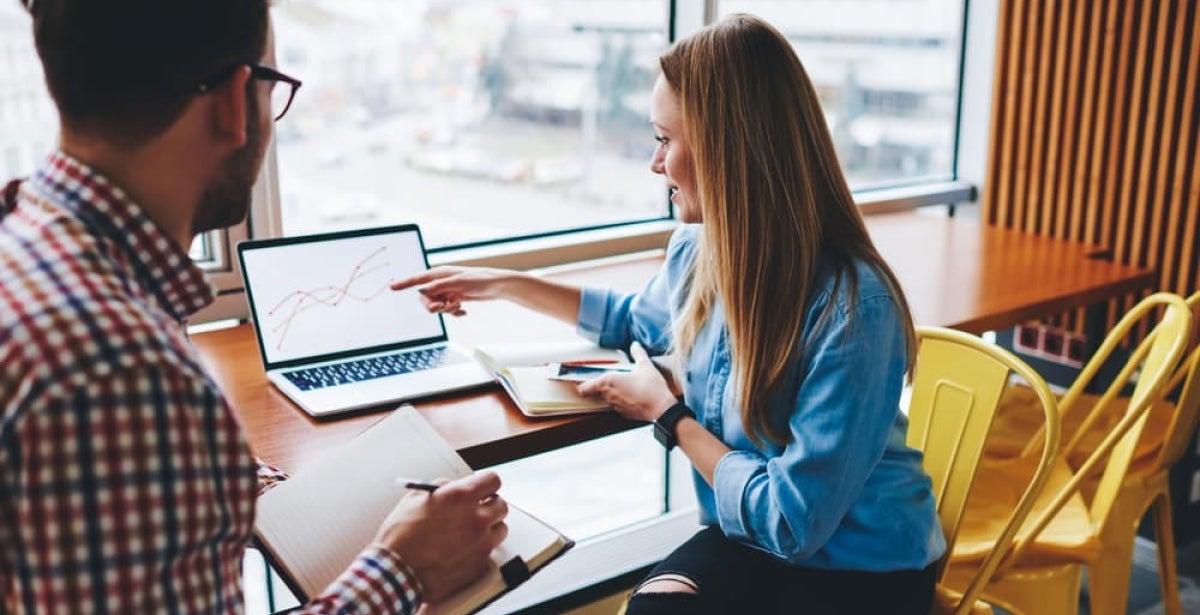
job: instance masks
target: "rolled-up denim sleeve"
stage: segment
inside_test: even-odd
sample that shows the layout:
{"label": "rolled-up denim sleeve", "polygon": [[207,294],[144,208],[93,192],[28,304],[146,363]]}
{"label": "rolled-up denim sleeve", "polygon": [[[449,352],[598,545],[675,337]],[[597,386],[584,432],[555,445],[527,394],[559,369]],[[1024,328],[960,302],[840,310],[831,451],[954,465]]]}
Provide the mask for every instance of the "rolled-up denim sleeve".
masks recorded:
{"label": "rolled-up denim sleeve", "polygon": [[899,401],[907,360],[907,350],[898,314],[890,296],[862,298],[853,308],[851,316],[833,315],[821,331],[807,340],[799,369],[795,405],[788,422],[792,440],[778,456],[768,458],[757,451],[731,451],[719,461],[714,475],[717,515],[722,530],[730,537],[758,545],[782,558],[797,562],[811,556],[829,540],[883,455]]}

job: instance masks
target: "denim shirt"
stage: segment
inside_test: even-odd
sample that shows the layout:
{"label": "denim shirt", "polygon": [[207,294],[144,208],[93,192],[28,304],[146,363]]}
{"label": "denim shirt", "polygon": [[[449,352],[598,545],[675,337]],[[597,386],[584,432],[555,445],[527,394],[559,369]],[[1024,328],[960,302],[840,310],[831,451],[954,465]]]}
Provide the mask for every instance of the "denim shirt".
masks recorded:
{"label": "denim shirt", "polygon": [[[859,264],[857,297],[852,302],[843,283],[834,297],[835,277],[827,268],[819,272],[805,314],[800,357],[792,359],[786,377],[791,391],[767,401],[772,416],[786,418],[791,441],[782,447],[765,440],[757,447],[744,431],[731,371],[730,350],[723,309],[717,304],[680,368],[685,400],[704,427],[732,449],[716,465],[713,487],[693,471],[702,524],[717,524],[727,536],[763,550],[793,564],[817,568],[884,571],[924,568],[941,556],[946,547],[936,515],[930,480],[923,470],[921,453],[905,445],[907,418],[898,410],[907,357],[902,325],[889,290],[868,265]],[[578,319],[578,332],[605,347],[627,348],[636,339],[654,356],[671,350],[673,319],[679,314],[691,259],[695,257],[699,226],[689,225],[678,229],[669,243],[665,264],[640,293],[624,295],[600,288],[584,288]],[[835,308],[818,329],[820,314],[831,300]]]}

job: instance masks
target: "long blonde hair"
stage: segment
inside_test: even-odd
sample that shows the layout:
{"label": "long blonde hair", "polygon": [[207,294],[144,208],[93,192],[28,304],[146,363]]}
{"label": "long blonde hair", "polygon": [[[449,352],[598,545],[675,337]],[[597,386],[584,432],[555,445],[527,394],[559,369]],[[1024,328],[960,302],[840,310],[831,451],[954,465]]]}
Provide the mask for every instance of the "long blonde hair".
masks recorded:
{"label": "long blonde hair", "polygon": [[[824,259],[836,270],[838,287],[845,283],[852,298],[857,292],[856,260],[866,262],[888,286],[902,318],[908,353],[907,371],[911,374],[916,343],[909,308],[896,278],[873,245],[843,175],[814,88],[791,45],[775,28],[755,16],[734,14],[676,43],[659,59],[663,76],[679,100],[684,136],[693,156],[703,227],[687,298],[675,327],[675,350],[686,357],[719,298],[726,313],[734,381],[740,394],[742,426],[756,443],[764,436],[780,446],[791,440],[784,421],[768,415],[768,399],[783,387],[789,362],[799,356],[801,335],[820,259]],[[827,323],[834,301],[829,302],[817,322]]]}

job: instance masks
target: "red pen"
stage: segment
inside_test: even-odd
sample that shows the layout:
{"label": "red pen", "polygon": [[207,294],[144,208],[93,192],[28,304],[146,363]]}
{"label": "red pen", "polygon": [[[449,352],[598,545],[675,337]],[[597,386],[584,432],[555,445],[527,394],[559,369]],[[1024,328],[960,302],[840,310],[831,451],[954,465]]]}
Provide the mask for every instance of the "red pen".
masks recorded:
{"label": "red pen", "polygon": [[590,360],[563,361],[559,365],[573,367],[590,365],[613,364],[620,362],[614,359],[594,359]]}

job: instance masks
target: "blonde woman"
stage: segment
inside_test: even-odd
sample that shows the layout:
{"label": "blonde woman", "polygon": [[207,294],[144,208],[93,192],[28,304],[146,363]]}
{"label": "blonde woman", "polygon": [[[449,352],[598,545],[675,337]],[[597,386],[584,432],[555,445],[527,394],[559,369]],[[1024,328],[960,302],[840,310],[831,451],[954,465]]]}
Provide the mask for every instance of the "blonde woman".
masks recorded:
{"label": "blonde woman", "polygon": [[[770,25],[752,16],[734,15],[673,45],[659,60],[662,72],[653,90],[651,120],[658,143],[650,168],[665,178],[682,225],[670,241],[663,269],[637,295],[561,285],[507,270],[440,268],[394,285],[397,290],[418,285],[428,310],[463,316],[463,302],[505,298],[577,325],[579,332],[607,347],[629,348],[639,367],[631,374],[610,374],[580,385],[581,392],[605,399],[627,418],[654,422],[657,437],[669,449],[677,444],[692,462],[701,521],[707,526],[656,567],[629,602],[629,613],[868,613],[928,613],[934,584],[932,565],[945,551],[928,477],[923,473],[920,453],[905,446],[906,419],[897,407],[903,382],[912,365],[915,340],[908,306],[896,279],[871,242],[840,169],[815,91],[788,41]],[[680,401],[646,356],[674,351],[679,358]]]}

